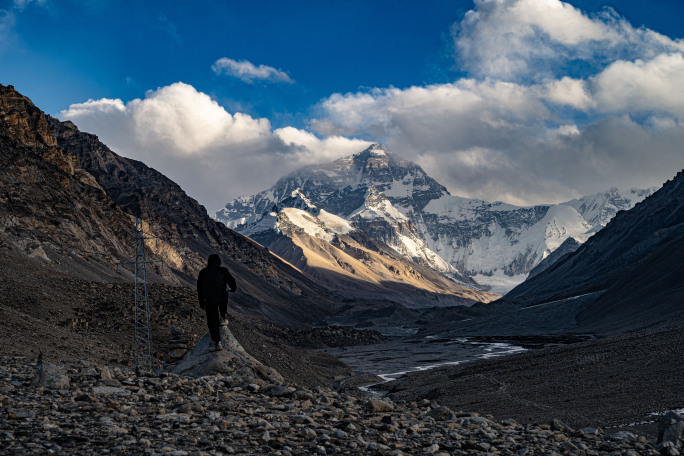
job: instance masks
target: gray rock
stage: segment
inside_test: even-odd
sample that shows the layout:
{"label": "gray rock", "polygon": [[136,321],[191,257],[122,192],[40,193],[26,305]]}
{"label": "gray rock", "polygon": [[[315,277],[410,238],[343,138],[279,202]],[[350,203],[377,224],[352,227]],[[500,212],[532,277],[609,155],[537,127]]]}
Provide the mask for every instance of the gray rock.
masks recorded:
{"label": "gray rock", "polygon": [[282,385],[270,385],[261,392],[271,397],[292,397],[293,393],[295,392],[295,388],[291,387],[287,387]]}
{"label": "gray rock", "polygon": [[684,448],[684,416],[678,414],[672,411],[668,411],[661,419],[658,426],[658,435],[657,442],[660,443],[671,442],[678,449]]}
{"label": "gray rock", "polygon": [[637,436],[630,432],[626,431],[620,431],[615,433],[610,436],[613,440],[636,440]]}
{"label": "gray rock", "polygon": [[58,366],[51,364],[43,364],[31,382],[31,387],[42,387],[54,389],[64,389],[70,387],[70,378],[63,367]]}
{"label": "gray rock", "polygon": [[174,359],[178,359],[182,358],[186,355],[188,351],[187,348],[177,348],[170,350],[167,354],[169,358]]}
{"label": "gray rock", "polygon": [[315,421],[310,416],[301,414],[299,415],[294,415],[291,420],[295,423],[311,424],[315,424]]}
{"label": "gray rock", "polygon": [[487,428],[494,426],[494,423],[490,420],[486,418],[478,416],[472,416],[468,417],[462,417],[457,419],[456,423],[463,427],[468,427],[472,426],[476,427]]}
{"label": "gray rock", "polygon": [[365,402],[366,410],[373,413],[385,412],[394,411],[394,405],[391,401],[375,398],[368,398]]}
{"label": "gray rock", "polygon": [[92,390],[94,394],[109,395],[127,396],[131,394],[131,391],[125,388],[116,387],[110,386],[100,386],[98,387],[93,387]]}
{"label": "gray rock", "polygon": [[187,354],[171,371],[175,374],[199,377],[216,374],[230,374],[238,383],[275,384],[282,384],[284,380],[280,374],[272,368],[265,366],[247,353],[231,333],[227,326],[220,328],[222,342],[224,350],[214,352],[209,350],[213,345],[209,333],[204,336],[193,350]]}
{"label": "gray rock", "polygon": [[447,407],[443,406],[437,406],[428,412],[427,415],[433,418],[438,421],[443,421],[450,420],[456,418],[454,412]]}

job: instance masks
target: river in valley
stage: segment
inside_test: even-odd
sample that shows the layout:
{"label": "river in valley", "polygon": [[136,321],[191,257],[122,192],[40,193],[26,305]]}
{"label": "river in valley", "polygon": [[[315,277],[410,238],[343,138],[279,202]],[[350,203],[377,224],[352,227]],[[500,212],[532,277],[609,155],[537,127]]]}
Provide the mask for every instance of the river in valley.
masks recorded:
{"label": "river in valley", "polygon": [[442,366],[455,365],[470,361],[519,353],[528,350],[521,346],[505,342],[482,341],[474,338],[464,337],[454,338],[434,336],[405,336],[378,344],[354,346],[341,348],[327,349],[325,351],[336,356],[351,366],[356,373],[368,373],[378,375],[386,381],[394,380],[409,372],[420,371],[431,369]]}

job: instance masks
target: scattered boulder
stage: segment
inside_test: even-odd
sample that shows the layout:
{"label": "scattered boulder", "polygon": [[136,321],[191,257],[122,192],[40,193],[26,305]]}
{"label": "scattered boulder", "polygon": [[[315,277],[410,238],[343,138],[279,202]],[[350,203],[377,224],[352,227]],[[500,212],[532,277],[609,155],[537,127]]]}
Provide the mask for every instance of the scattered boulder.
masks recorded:
{"label": "scattered boulder", "polygon": [[372,413],[389,412],[394,410],[394,404],[390,401],[371,397],[371,398],[366,399],[365,404],[367,411]]}
{"label": "scattered boulder", "polygon": [[224,349],[219,351],[209,351],[213,344],[208,332],[198,343],[197,346],[182,359],[171,371],[175,374],[195,377],[199,377],[216,374],[224,374],[232,376],[237,383],[248,384],[256,384],[263,386],[270,384],[282,384],[284,381],[281,375],[274,369],[264,365],[248,354],[234,337],[228,327],[224,325],[221,329],[221,339]]}
{"label": "scattered boulder", "polygon": [[182,327],[176,326],[172,326],[170,329],[170,334],[167,340],[169,349],[167,353],[167,358],[170,363],[175,363],[182,359],[188,352],[188,345],[190,338]]}
{"label": "scattered boulder", "polygon": [[382,378],[374,374],[363,373],[339,379],[332,383],[332,388],[338,391],[354,390],[361,386],[376,384],[384,381]]}
{"label": "scattered boulder", "polygon": [[53,389],[64,389],[70,387],[70,378],[66,371],[63,367],[51,364],[43,364],[34,377],[31,382],[31,387],[41,387]]}
{"label": "scattered boulder", "polygon": [[658,426],[658,433],[657,442],[663,444],[667,442],[672,442],[673,446],[680,449],[684,448],[684,416],[678,414],[673,411],[668,411],[661,419]]}
{"label": "scattered boulder", "polygon": [[429,416],[433,418],[437,421],[445,421],[457,418],[456,415],[452,410],[447,407],[443,406],[438,406],[431,409],[427,414]]}
{"label": "scattered boulder", "polygon": [[461,426],[466,428],[473,427],[477,427],[485,429],[489,428],[495,425],[495,423],[488,419],[484,417],[478,416],[468,416],[466,417],[461,417],[456,420],[456,423]]}

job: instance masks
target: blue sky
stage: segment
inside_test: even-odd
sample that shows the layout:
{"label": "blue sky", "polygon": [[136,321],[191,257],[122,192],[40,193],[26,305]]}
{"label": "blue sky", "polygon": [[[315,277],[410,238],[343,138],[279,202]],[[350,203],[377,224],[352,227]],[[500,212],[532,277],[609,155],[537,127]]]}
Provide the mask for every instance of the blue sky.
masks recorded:
{"label": "blue sky", "polygon": [[306,164],[327,161],[360,150],[370,142],[384,142],[397,153],[422,165],[454,194],[524,204],[559,201],[616,186],[659,185],[684,166],[683,73],[684,3],[673,0],[647,2],[590,0],[563,2],[557,0],[395,1],[135,2],[56,0],[0,1],[0,83],[13,85],[49,114],[74,121],[82,130],[94,133],[118,153],[142,160],[173,178],[212,211],[238,195],[253,193],[271,185],[281,174]]}

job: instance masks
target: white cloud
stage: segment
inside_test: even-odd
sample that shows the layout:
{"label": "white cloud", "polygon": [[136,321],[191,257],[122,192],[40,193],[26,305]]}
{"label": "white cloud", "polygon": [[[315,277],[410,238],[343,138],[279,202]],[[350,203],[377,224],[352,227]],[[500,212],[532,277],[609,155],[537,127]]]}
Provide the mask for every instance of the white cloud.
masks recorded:
{"label": "white cloud", "polygon": [[[128,101],[101,99],[73,105],[59,117],[72,119],[82,130],[96,133],[117,152],[142,160],[166,174],[214,211],[235,196],[252,194],[269,187],[281,176],[301,166],[332,160],[364,149],[369,142],[347,137],[368,138],[387,144],[396,154],[417,162],[455,195],[522,204],[556,202],[618,186],[656,186],[684,167],[681,145],[684,141],[684,86],[680,82],[684,73],[684,44],[647,29],[636,29],[611,10],[591,18],[572,6],[555,0],[476,0],[474,10],[453,30],[462,66],[472,76],[449,83],[403,88],[379,88],[353,93],[331,95],[316,106],[316,116],[309,121],[310,131],[287,127],[273,130],[268,119],[259,119],[237,112],[231,114],[205,94],[182,82],[148,92],[144,99]],[[271,67],[221,58],[212,67],[219,74],[229,74],[249,82],[258,79],[292,82],[286,74]],[[580,60],[583,74],[567,71]]]}
{"label": "white cloud", "polygon": [[[684,157],[675,139],[684,137],[679,115],[684,107],[681,85],[677,85],[681,58],[668,55],[646,62],[621,63],[596,76],[595,80],[585,81],[565,77],[540,84],[527,85],[491,80],[462,79],[455,83],[403,89],[375,89],[369,92],[333,95],[320,103],[318,118],[311,121],[312,127],[320,133],[378,137],[398,154],[422,164],[430,174],[457,195],[520,204],[534,204],[566,200],[613,186],[658,185],[684,166]],[[576,125],[566,107],[582,110],[593,121],[583,127]],[[642,124],[633,121],[643,116],[643,111],[658,111],[659,115]]]}
{"label": "white cloud", "polygon": [[280,176],[301,166],[338,158],[358,151],[367,146],[368,142],[337,137],[319,139],[311,133],[289,127],[272,131],[268,119],[257,119],[242,113],[229,113],[208,96],[189,85],[180,82],[146,93],[145,99],[136,99],[125,103],[121,100],[103,99],[74,104],[58,116],[63,120],[70,119],[83,131],[97,134],[101,140],[116,152],[128,157],[140,160],[168,176],[208,208],[210,215],[234,197],[257,192],[272,185]]}
{"label": "white cloud", "polygon": [[536,79],[559,75],[567,62],[575,60],[600,67],[608,60],[617,55],[627,59],[650,58],[663,52],[684,51],[684,41],[676,41],[648,29],[636,29],[610,9],[595,17],[589,17],[571,5],[557,0],[475,0],[475,8],[467,13],[462,22],[454,26],[453,33],[460,64],[474,75],[502,78],[512,81],[522,77]]}
{"label": "white cloud", "polygon": [[625,113],[662,112],[671,114],[680,120],[684,120],[684,56],[680,53],[658,55],[649,61],[637,60],[632,62],[626,61],[616,61],[593,79],[596,103],[601,111],[611,113]]}
{"label": "white cloud", "polygon": [[293,127],[284,127],[274,131],[274,134],[287,146],[294,148],[298,151],[298,161],[301,166],[329,161],[356,153],[370,146],[372,143],[367,141],[356,139],[351,139],[341,136],[331,136],[320,139],[312,133],[304,130],[297,129]]}
{"label": "white cloud", "polygon": [[543,97],[547,100],[556,104],[569,106],[581,110],[585,110],[594,106],[594,102],[587,91],[586,82],[582,80],[574,79],[566,76],[559,80],[548,81],[543,89]]}
{"label": "white cloud", "polygon": [[[419,87],[375,89],[356,93],[334,94],[319,103],[317,117],[309,122],[313,129],[324,135],[346,135],[378,138],[399,154],[422,164],[430,174],[457,195],[527,204],[558,201],[602,190],[610,186],[658,185],[684,166],[684,156],[677,142],[684,137],[684,43],[644,28],[636,29],[611,9],[591,18],[569,4],[555,0],[475,0],[475,6],[453,30],[460,66],[473,76],[450,83]],[[583,74],[571,73],[572,62],[582,61]]]}
{"label": "white cloud", "polygon": [[212,70],[218,75],[224,74],[236,77],[247,83],[253,83],[254,80],[262,80],[272,82],[294,83],[294,81],[285,73],[270,66],[264,65],[255,66],[254,64],[246,60],[239,61],[224,57],[217,60],[212,66]]}

